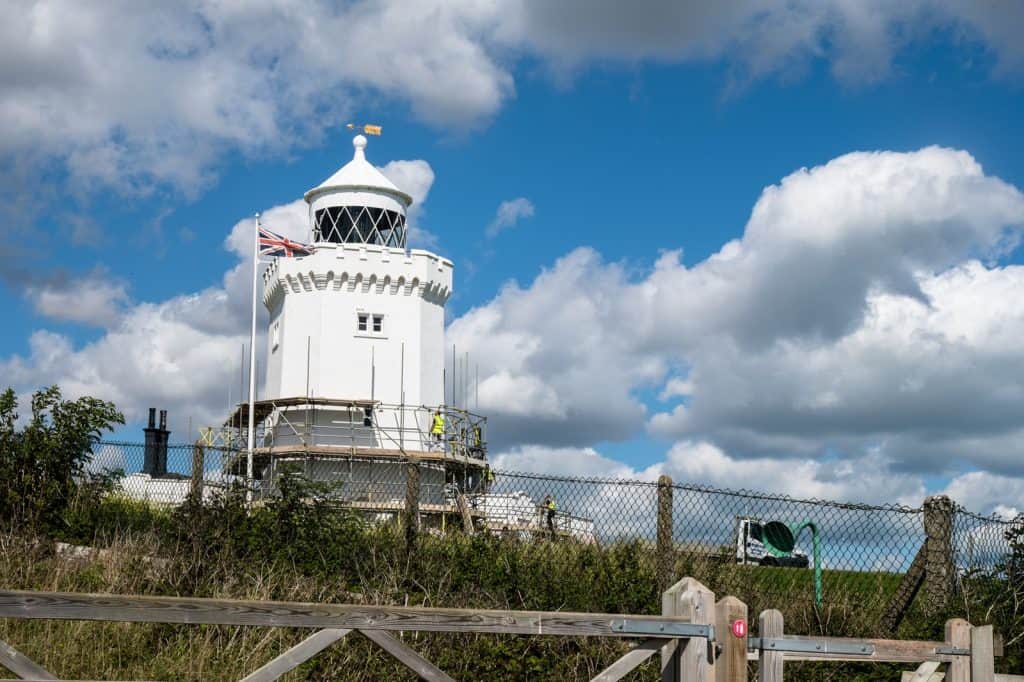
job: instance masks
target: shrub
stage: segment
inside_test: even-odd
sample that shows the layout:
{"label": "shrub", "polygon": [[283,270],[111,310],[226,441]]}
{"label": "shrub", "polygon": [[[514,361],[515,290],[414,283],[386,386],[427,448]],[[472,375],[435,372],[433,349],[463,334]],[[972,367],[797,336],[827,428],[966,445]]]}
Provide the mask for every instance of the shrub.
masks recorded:
{"label": "shrub", "polygon": [[102,432],[124,422],[123,417],[111,403],[89,397],[83,397],[73,401],[62,400],[60,390],[55,386],[35,392],[31,401],[31,415],[24,427],[18,428],[17,397],[11,388],[0,394],[0,518],[11,527],[56,532],[64,531],[69,524],[65,515],[81,481],[89,479],[86,467],[92,456],[92,448]]}

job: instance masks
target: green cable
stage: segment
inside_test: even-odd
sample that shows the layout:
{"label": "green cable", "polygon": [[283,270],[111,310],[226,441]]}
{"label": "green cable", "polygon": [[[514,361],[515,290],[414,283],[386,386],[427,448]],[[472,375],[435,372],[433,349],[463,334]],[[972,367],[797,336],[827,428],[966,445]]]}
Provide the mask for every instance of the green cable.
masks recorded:
{"label": "green cable", "polygon": [[815,605],[821,606],[823,597],[820,552],[820,540],[818,527],[813,521],[807,520],[797,526],[791,527],[793,531],[794,539],[798,537],[801,531],[805,528],[810,528],[812,533],[812,538],[814,570]]}

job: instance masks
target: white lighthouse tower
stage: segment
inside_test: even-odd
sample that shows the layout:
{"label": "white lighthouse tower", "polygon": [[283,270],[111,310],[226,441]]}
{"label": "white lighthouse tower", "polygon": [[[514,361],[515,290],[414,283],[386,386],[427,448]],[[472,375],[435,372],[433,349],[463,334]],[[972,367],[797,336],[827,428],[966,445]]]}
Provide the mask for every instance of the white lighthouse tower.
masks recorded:
{"label": "white lighthouse tower", "polygon": [[[442,510],[455,492],[479,491],[486,464],[482,417],[445,403],[444,306],[452,291],[453,262],[429,251],[408,248],[406,212],[413,200],[365,159],[366,137],[357,135],[353,159],[318,186],[305,193],[315,251],[309,256],[277,259],[265,270],[263,300],[269,312],[265,396],[255,404],[255,419],[259,426],[254,458],[263,493],[272,492],[285,468],[299,468],[311,479],[334,483],[337,498],[371,510],[386,511],[402,503],[405,495],[405,464],[420,463],[421,511]],[[232,420],[239,427],[247,422],[246,407],[242,405]],[[443,433],[437,434],[437,415],[443,422]]]}
{"label": "white lighthouse tower", "polygon": [[437,406],[444,401],[444,306],[452,290],[452,262],[428,251],[407,249],[406,211],[412,200],[365,159],[366,138],[360,135],[354,139],[355,157],[326,181],[305,193],[316,252],[307,258],[277,259],[265,276],[264,301],[270,313],[266,392],[269,398],[308,396],[361,398],[393,404]]}

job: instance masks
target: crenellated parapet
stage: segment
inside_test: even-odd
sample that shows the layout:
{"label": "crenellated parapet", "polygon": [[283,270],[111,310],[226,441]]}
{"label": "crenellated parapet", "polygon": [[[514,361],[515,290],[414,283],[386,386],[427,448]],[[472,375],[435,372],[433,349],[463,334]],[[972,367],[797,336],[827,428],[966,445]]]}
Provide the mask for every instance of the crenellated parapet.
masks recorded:
{"label": "crenellated parapet", "polygon": [[264,304],[273,310],[284,295],[321,291],[351,292],[364,295],[417,296],[429,302],[443,306],[451,294],[452,276],[452,262],[428,251],[396,249],[369,245],[338,244],[321,246],[313,255],[301,258],[277,258],[264,271]]}

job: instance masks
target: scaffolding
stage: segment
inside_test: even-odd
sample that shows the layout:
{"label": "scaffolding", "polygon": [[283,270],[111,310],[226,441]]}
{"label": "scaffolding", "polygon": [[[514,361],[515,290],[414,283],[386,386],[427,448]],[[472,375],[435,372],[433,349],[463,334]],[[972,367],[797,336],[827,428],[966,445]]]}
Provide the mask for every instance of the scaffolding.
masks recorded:
{"label": "scaffolding", "polygon": [[[407,464],[419,464],[420,513],[457,513],[457,497],[486,491],[487,445],[485,438],[486,418],[464,409],[446,405],[435,407],[388,404],[372,400],[351,400],[308,397],[291,397],[254,402],[255,444],[252,454],[255,487],[259,498],[277,494],[279,477],[288,472],[298,472],[311,481],[328,485],[332,499],[356,508],[385,513],[403,508],[406,494]],[[249,404],[240,404],[216,434],[219,439],[243,444],[249,416]],[[249,453],[241,449],[225,462],[226,474],[244,474]],[[440,434],[434,426],[436,414],[441,417]]]}

